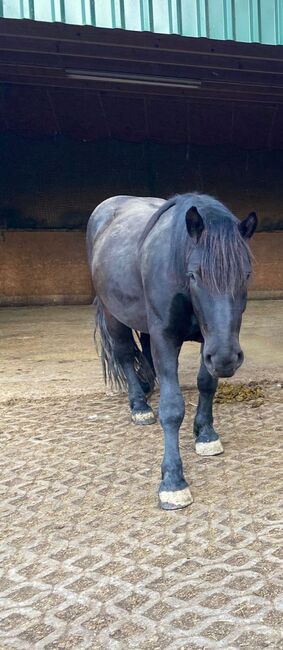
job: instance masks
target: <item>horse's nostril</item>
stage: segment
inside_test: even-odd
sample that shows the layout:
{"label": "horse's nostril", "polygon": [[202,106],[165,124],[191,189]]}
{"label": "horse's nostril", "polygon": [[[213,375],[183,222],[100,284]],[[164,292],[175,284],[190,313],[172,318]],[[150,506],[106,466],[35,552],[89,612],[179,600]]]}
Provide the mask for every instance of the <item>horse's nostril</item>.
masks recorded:
{"label": "horse's nostril", "polygon": [[210,354],[206,354],[205,360],[208,365],[211,365],[212,361],[212,355]]}
{"label": "horse's nostril", "polygon": [[242,351],[240,352],[239,352],[237,356],[238,362],[239,364],[242,363],[243,359],[244,356]]}

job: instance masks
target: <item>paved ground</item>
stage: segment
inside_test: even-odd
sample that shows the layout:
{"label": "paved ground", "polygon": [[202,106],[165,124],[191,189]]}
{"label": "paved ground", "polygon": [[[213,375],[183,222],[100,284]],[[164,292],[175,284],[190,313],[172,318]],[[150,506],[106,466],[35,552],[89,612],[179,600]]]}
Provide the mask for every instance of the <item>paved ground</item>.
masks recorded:
{"label": "paved ground", "polygon": [[[165,512],[158,510],[156,500],[162,444],[159,425],[141,429],[131,424],[124,396],[104,396],[97,363],[90,360],[93,354],[90,330],[91,315],[87,308],[9,309],[1,311],[1,353],[3,360],[0,388],[1,506],[0,648],[21,649],[128,650],[166,650],[283,648],[282,514],[279,491],[282,484],[282,452],[279,447],[283,417],[282,390],[278,385],[283,373],[279,352],[283,329],[282,303],[250,303],[243,338],[248,357],[246,367],[237,378],[264,380],[265,404],[256,409],[251,403],[216,404],[216,424],[223,437],[225,453],[222,457],[206,459],[195,456],[192,444],[192,410],[198,396],[192,387],[184,389],[187,411],[182,431],[182,448],[186,474],[190,479],[195,504],[183,511]],[[193,372],[186,369],[192,357],[192,371],[197,366],[197,352],[187,345],[182,358],[181,375],[183,385],[192,386]],[[253,339],[251,334],[256,322],[257,332]]]}
{"label": "paved ground", "polygon": [[[22,398],[39,398],[62,395],[91,395],[95,392],[104,392],[100,363],[97,357],[93,343],[93,326],[94,320],[93,307],[70,307],[0,308],[0,353],[1,357],[0,380],[0,402]],[[273,382],[282,378],[283,360],[283,301],[251,301],[244,316],[241,339],[246,358],[244,364],[235,377],[235,381],[266,380]],[[182,386],[193,387],[196,383],[196,375],[199,364],[199,345],[190,343],[183,346],[181,355],[180,374]]]}

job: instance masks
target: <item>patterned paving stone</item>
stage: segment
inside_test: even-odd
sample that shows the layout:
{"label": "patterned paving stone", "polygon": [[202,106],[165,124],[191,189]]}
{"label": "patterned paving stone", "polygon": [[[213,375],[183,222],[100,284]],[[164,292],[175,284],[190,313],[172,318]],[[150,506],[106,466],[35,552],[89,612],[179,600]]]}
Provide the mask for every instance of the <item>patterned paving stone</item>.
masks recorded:
{"label": "patterned paving stone", "polygon": [[[15,402],[1,406],[0,443],[1,542],[0,551],[0,648],[27,650],[98,650],[107,649],[170,650],[283,648],[282,493],[282,451],[279,445],[283,415],[282,392],[268,384],[265,404],[257,409],[246,403],[216,406],[216,424],[222,435],[226,453],[221,457],[205,458],[194,455],[192,432],[192,406],[197,398],[193,391],[184,391],[188,413],[182,428],[181,444],[186,473],[190,480],[195,504],[183,511],[165,512],[158,509],[156,493],[159,481],[159,467],[162,455],[162,436],[158,423],[150,428],[137,427],[130,422],[125,396],[87,395]],[[158,407],[156,395],[152,406]]]}

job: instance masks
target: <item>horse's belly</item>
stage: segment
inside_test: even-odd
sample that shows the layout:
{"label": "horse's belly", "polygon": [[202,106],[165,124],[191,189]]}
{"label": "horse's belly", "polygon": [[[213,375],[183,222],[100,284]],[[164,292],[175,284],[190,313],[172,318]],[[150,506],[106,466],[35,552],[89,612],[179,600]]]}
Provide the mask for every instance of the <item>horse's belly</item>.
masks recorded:
{"label": "horse's belly", "polygon": [[104,288],[104,286],[98,286],[97,293],[108,311],[112,315],[120,322],[132,329],[147,333],[148,333],[148,329],[145,302],[144,304],[143,292],[140,296],[127,292],[116,284],[114,288],[112,285],[111,293]]}
{"label": "horse's belly", "polygon": [[125,269],[122,264],[119,264],[119,260],[113,257],[111,262],[108,257],[104,256],[102,250],[99,255],[94,257],[92,270],[96,293],[100,298],[108,311],[113,316],[119,321],[131,328],[146,333],[148,332],[146,309],[142,284],[137,272],[134,264],[130,264],[129,258]]}
{"label": "horse's belly", "polygon": [[148,327],[146,315],[145,310],[145,306],[140,303],[140,302],[129,305],[125,308],[125,306],[121,307],[118,301],[115,301],[112,296],[111,300],[102,297],[102,301],[108,310],[117,320],[133,330],[139,331],[144,333],[148,333]]}

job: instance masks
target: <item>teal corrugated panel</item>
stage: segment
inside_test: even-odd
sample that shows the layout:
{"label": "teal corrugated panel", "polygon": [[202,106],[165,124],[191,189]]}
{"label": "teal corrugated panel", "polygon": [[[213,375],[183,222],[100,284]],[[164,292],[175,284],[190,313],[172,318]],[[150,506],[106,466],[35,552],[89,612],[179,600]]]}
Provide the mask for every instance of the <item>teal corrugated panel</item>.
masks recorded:
{"label": "teal corrugated panel", "polygon": [[152,6],[153,24],[154,32],[166,33],[170,33],[170,12],[169,8],[172,3],[170,1],[164,0],[161,3],[160,0],[152,0]]}
{"label": "teal corrugated panel", "polygon": [[210,38],[221,39],[225,39],[225,23],[224,4],[227,4],[222,0],[210,0],[206,5],[206,24],[207,34]]}
{"label": "teal corrugated panel", "polygon": [[150,31],[154,31],[153,19],[152,0],[140,0],[141,23],[142,29],[143,30]]}
{"label": "teal corrugated panel", "polygon": [[53,0],[52,5],[52,11],[54,16],[52,20],[60,22],[62,20],[61,13],[61,9],[60,0]]}
{"label": "teal corrugated panel", "polygon": [[186,36],[199,36],[198,29],[198,17],[197,0],[189,0],[185,3],[181,1],[181,33]]}
{"label": "teal corrugated panel", "polygon": [[234,6],[233,0],[223,0],[223,9],[224,31],[224,38],[229,40],[233,40],[234,38],[234,22],[233,18],[234,14],[233,12],[234,8],[233,4]]}
{"label": "teal corrugated panel", "polygon": [[118,28],[125,28],[125,15],[124,0],[112,0],[112,20],[114,25]]}
{"label": "teal corrugated panel", "polygon": [[65,21],[66,23],[77,24],[83,24],[82,5],[81,0],[65,0]]}
{"label": "teal corrugated panel", "polygon": [[101,27],[106,27],[111,28],[113,27],[112,16],[112,9],[110,0],[95,0],[94,7],[95,5],[95,22],[96,26]]}
{"label": "teal corrugated panel", "polygon": [[9,18],[20,18],[24,17],[21,14],[20,8],[20,4],[19,0],[4,0],[2,10],[3,16]]}
{"label": "teal corrugated panel", "polygon": [[181,10],[182,5],[181,0],[171,0],[171,3],[169,0],[169,23],[170,33],[175,33],[182,34],[182,8]]}
{"label": "teal corrugated panel", "polygon": [[250,10],[251,8],[251,4],[250,0],[238,0],[232,4],[234,4],[234,36],[235,40],[251,42],[251,14]]}
{"label": "teal corrugated panel", "polygon": [[278,37],[277,42],[283,44],[283,4],[281,0],[278,0],[277,7],[277,28]]}
{"label": "teal corrugated panel", "polygon": [[51,22],[55,20],[55,17],[54,2],[50,1],[48,2],[50,3],[42,2],[42,0],[34,0],[34,9],[35,19],[38,20],[43,21],[47,21]]}
{"label": "teal corrugated panel", "polygon": [[141,31],[142,29],[141,15],[140,6],[140,0],[124,0],[124,15],[125,25],[126,29],[133,30]]}
{"label": "teal corrugated panel", "polygon": [[283,0],[0,0],[0,15],[9,18],[27,18],[46,21],[58,21],[76,24],[86,24],[110,28],[120,28],[139,31],[150,31],[158,33],[174,33],[194,37],[205,37],[224,40],[228,39],[247,42],[260,42],[270,44],[283,44]]}
{"label": "teal corrugated panel", "polygon": [[263,42],[271,44],[277,44],[277,6],[278,4],[276,0],[261,0],[260,7],[260,38]]}

